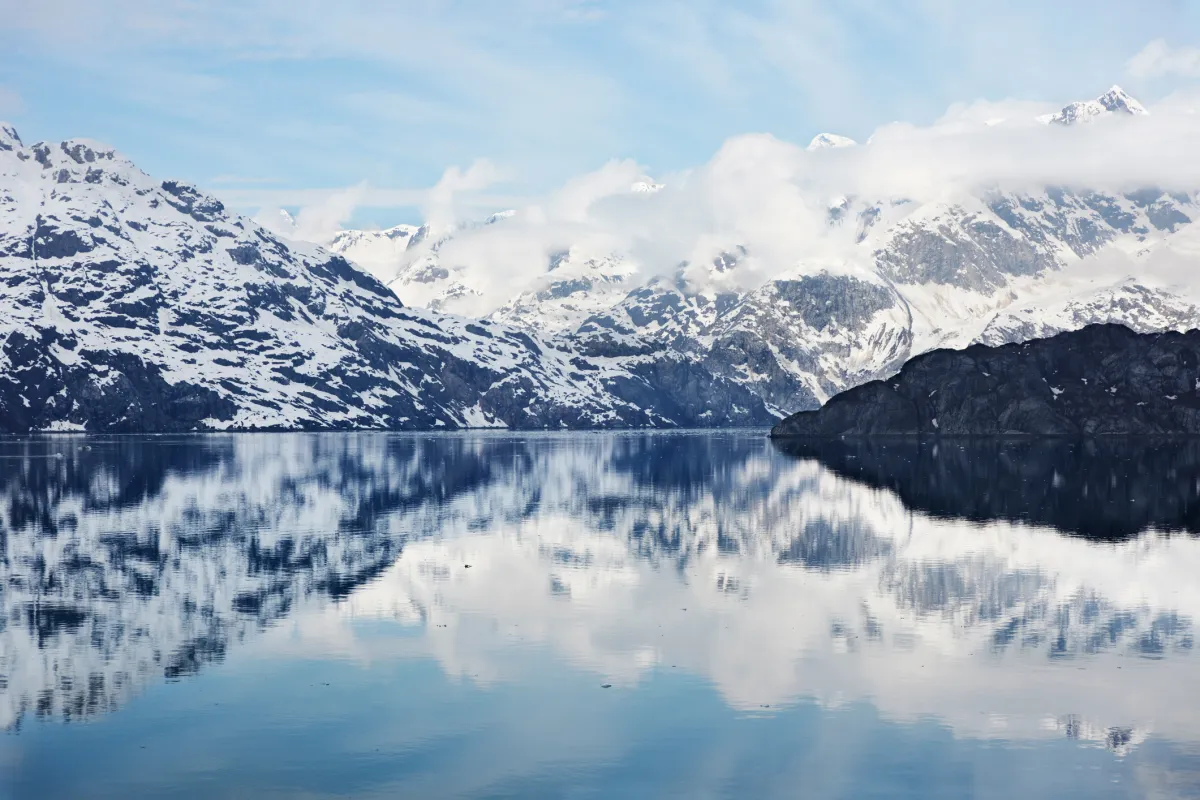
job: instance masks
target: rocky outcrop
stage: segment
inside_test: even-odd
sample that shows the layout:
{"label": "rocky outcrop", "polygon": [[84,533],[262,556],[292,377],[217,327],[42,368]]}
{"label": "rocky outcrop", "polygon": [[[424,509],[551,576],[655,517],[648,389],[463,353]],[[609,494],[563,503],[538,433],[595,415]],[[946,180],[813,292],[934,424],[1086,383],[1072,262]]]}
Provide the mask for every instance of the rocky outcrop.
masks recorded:
{"label": "rocky outcrop", "polygon": [[893,378],[868,383],[837,395],[819,410],[794,414],[774,427],[772,437],[882,436],[1059,436],[1200,434],[1200,329],[1185,333],[1139,334],[1121,325],[1104,324],[1029,342],[992,347],[977,344],[960,351],[938,350],[910,359]]}

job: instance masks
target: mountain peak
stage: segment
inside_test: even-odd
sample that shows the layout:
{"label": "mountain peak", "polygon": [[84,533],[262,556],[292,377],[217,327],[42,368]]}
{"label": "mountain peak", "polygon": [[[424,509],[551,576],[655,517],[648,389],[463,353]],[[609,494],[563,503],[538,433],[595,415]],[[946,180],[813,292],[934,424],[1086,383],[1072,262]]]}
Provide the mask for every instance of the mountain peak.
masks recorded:
{"label": "mountain peak", "polygon": [[510,209],[494,213],[485,220],[485,225],[490,225],[512,217],[517,213],[515,209]]}
{"label": "mountain peak", "polygon": [[1119,86],[1115,84],[1096,100],[1109,111],[1114,112],[1122,111],[1134,115],[1144,115],[1149,113],[1141,103],[1127,93]]}
{"label": "mountain peak", "polygon": [[1114,84],[1111,88],[1095,99],[1070,103],[1057,112],[1037,117],[1038,121],[1047,124],[1070,125],[1081,122],[1088,122],[1098,117],[1115,113],[1140,116],[1150,113],[1141,103],[1127,93],[1119,86]]}
{"label": "mountain peak", "polygon": [[822,132],[814,136],[807,147],[807,150],[812,151],[820,149],[833,148],[840,148],[854,146],[858,143],[851,138],[832,133]]}

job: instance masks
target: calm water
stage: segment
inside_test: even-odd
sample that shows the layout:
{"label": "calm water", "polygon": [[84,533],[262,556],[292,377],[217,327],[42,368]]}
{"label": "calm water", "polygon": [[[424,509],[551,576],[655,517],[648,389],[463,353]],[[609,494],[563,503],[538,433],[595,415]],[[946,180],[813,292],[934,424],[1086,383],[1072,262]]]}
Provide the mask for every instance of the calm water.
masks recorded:
{"label": "calm water", "polygon": [[782,451],[757,433],[633,435],[265,435],[0,441],[0,794],[12,797],[846,797],[1200,797],[1200,666],[1193,648],[1200,593],[1200,446],[1198,442],[813,445]]}

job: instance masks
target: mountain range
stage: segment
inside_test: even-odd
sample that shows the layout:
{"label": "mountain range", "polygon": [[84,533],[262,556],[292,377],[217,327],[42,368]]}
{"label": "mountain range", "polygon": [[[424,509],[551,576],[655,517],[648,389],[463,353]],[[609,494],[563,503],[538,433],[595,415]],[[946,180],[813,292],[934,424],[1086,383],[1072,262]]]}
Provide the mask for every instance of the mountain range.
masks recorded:
{"label": "mountain range", "polygon": [[765,424],[772,417],[752,391],[733,381],[706,373],[685,359],[668,355],[646,366],[590,361],[579,351],[511,326],[407,307],[384,285],[340,256],[322,248],[280,238],[190,185],[151,178],[112,148],[87,140],[25,145],[11,125],[1,127],[0,141],[0,431],[286,429],[521,427],[602,427]]}
{"label": "mountain range", "polygon": [[[766,280],[750,280],[754,249],[736,243],[699,266],[685,263],[665,274],[648,268],[635,255],[585,240],[550,253],[500,293],[483,294],[484,266],[445,252],[469,235],[522,225],[522,212],[502,212],[477,223],[343,231],[327,242],[305,244],[287,235],[289,220],[267,225],[235,214],[193,185],[151,178],[110,147],[86,140],[27,145],[6,125],[0,138],[0,424],[3,430],[387,429],[769,425],[789,413],[813,408],[849,387],[892,375],[908,358],[935,348],[1021,341],[1102,322],[1148,331],[1197,328],[1200,312],[1187,268],[1200,254],[1198,195],[1144,187],[1118,193],[1050,185],[1034,190],[949,190],[939,199],[831,197],[823,235],[846,244],[844,260],[776,265]],[[1096,100],[1073,104],[1040,120],[1051,129],[1148,112],[1115,86]],[[808,147],[815,160],[873,146],[822,133]],[[647,179],[629,186],[630,195],[658,195],[665,187]]]}
{"label": "mountain range", "polygon": [[[936,201],[917,202],[907,198],[834,197],[828,207],[827,236],[853,241],[848,259],[836,265],[796,263],[751,288],[734,288],[720,279],[736,273],[748,250],[734,247],[699,273],[685,263],[672,275],[654,275],[627,253],[596,250],[585,243],[551,254],[543,270],[485,308],[487,319],[548,335],[564,346],[609,364],[634,365],[668,355],[694,362],[751,390],[776,415],[814,408],[841,390],[894,373],[908,358],[934,348],[1022,341],[1096,323],[1120,323],[1142,332],[1191,329],[1200,321],[1196,288],[1173,265],[1200,256],[1200,210],[1196,193],[1167,192],[1151,187],[1118,193],[1047,185],[1035,191],[949,191]],[[438,310],[480,309],[481,267],[440,257],[445,245],[479,226],[433,233],[426,227],[402,226],[382,231],[341,233],[329,246],[364,266],[409,302]],[[1079,125],[1107,117],[1136,117],[1149,114],[1139,102],[1115,86],[1095,100],[1073,103],[1038,120],[1048,127]],[[844,136],[822,133],[807,146],[811,153],[863,146]],[[406,241],[399,259],[382,243]]]}

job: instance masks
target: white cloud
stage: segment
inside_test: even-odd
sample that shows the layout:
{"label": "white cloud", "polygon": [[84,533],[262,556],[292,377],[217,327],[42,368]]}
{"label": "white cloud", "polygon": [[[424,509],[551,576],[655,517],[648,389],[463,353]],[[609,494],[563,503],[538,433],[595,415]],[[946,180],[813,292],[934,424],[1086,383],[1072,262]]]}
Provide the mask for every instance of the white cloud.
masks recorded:
{"label": "white cloud", "polygon": [[[501,209],[523,204],[525,200],[519,197],[489,194],[483,192],[506,175],[500,168],[485,160],[478,160],[465,170],[456,166],[447,169],[433,188],[417,189],[372,187],[365,181],[349,187],[334,189],[218,189],[217,193],[224,202],[236,208],[256,208],[255,220],[272,231],[290,238],[317,243],[327,242],[346,226],[359,208],[421,208],[427,223],[436,230],[450,230],[460,222],[473,220]],[[292,223],[288,223],[280,212],[284,208],[300,208]]]}
{"label": "white cloud", "polygon": [[356,208],[360,205],[368,187],[366,183],[329,193],[319,201],[305,205],[291,222],[284,217],[279,206],[262,208],[255,216],[255,221],[272,231],[290,238],[314,242],[325,242],[332,238],[351,219]]}
{"label": "white cloud", "polygon": [[[953,106],[932,126],[892,123],[877,130],[865,146],[813,152],[764,133],[731,137],[706,164],[654,178],[666,187],[653,194],[630,192],[631,183],[643,179],[642,167],[631,161],[615,161],[565,183],[560,189],[528,204],[514,204],[518,214],[503,223],[464,230],[443,245],[439,257],[445,267],[465,270],[470,285],[482,294],[460,313],[485,314],[543,278],[549,254],[573,247],[591,255],[625,254],[647,274],[671,275],[685,261],[708,280],[737,281],[737,288],[751,288],[791,270],[869,270],[869,253],[854,242],[854,226],[829,226],[829,205],[846,196],[872,202],[904,199],[920,203],[955,200],[993,188],[1031,192],[1054,184],[1118,192],[1149,186],[1190,192],[1200,188],[1200,163],[1191,156],[1200,134],[1200,118],[1181,101],[1154,107],[1152,115],[1137,118],[1113,116],[1070,127],[1040,125],[1033,118],[1045,105],[1013,100]],[[463,221],[457,197],[460,190],[485,188],[491,169],[479,166],[465,172],[449,170],[427,204],[441,220]],[[706,267],[716,255],[744,246],[749,254],[739,269],[712,279]]]}
{"label": "white cloud", "polygon": [[[440,233],[508,207],[518,212],[502,224],[465,228],[441,245],[438,259],[480,293],[456,312],[482,316],[545,278],[549,255],[574,247],[585,257],[626,256],[647,276],[673,274],[681,263],[691,264],[688,279],[727,282],[726,288],[751,289],[788,271],[870,271],[870,252],[855,242],[855,225],[829,226],[829,206],[848,196],[866,204],[906,199],[914,209],[924,202],[952,201],[993,188],[1030,192],[1053,184],[1117,192],[1152,186],[1191,193],[1200,187],[1200,163],[1191,156],[1200,134],[1200,118],[1181,94],[1142,117],[1107,116],[1090,124],[1067,127],[1038,124],[1033,117],[1047,109],[1043,103],[1012,100],[956,104],[930,126],[895,123],[878,128],[865,146],[813,151],[766,134],[733,136],[703,165],[653,178],[666,186],[654,194],[630,191],[632,184],[646,179],[643,167],[632,161],[613,161],[564,183],[559,189],[532,200],[484,193],[504,175],[488,161],[449,169],[432,189],[404,191],[357,187],[342,193],[326,193],[283,205],[303,205],[297,236],[325,241],[358,204],[375,205],[386,199],[419,206]],[[715,256],[745,247],[748,254],[738,269],[713,277],[706,268]]]}
{"label": "white cloud", "polygon": [[0,117],[20,113],[24,110],[25,105],[21,96],[18,92],[8,87],[0,85]]}
{"label": "white cloud", "polygon": [[1158,77],[1165,76],[1200,77],[1200,47],[1172,47],[1162,39],[1157,39],[1147,44],[1140,52],[1130,59],[1127,65],[1128,72],[1134,77]]}
{"label": "white cloud", "polygon": [[1059,110],[1055,104],[1036,101],[1013,100],[991,101],[981,99],[970,103],[961,102],[952,104],[947,110],[934,124],[938,126],[963,125],[965,129],[983,124],[994,124],[1001,121],[1011,121],[1030,120],[1044,114]]}
{"label": "white cloud", "polygon": [[456,166],[452,166],[445,171],[437,184],[429,190],[424,205],[426,221],[432,228],[439,230],[450,227],[460,220],[461,210],[461,197],[465,194],[477,193],[501,180],[504,172],[486,159],[478,159],[465,171]]}

